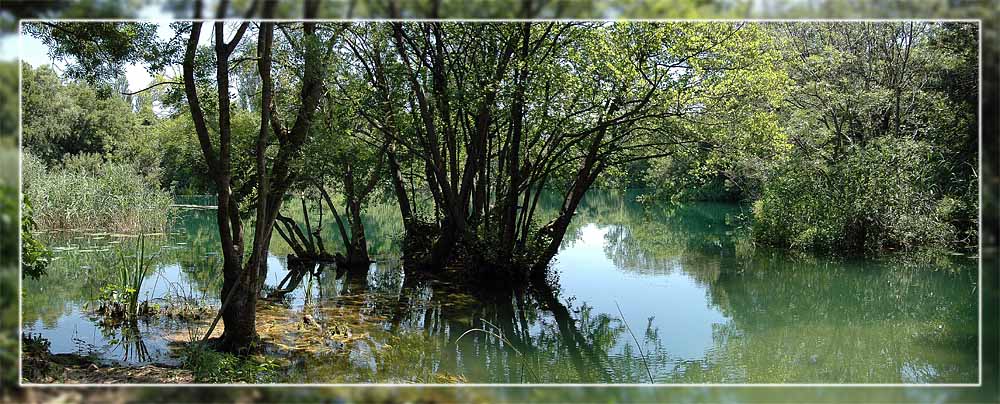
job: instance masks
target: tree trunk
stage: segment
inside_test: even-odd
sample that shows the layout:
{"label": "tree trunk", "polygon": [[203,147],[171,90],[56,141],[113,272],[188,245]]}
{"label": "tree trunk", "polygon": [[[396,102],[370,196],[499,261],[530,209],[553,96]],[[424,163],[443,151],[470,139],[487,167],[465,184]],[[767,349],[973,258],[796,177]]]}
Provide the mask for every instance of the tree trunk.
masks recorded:
{"label": "tree trunk", "polygon": [[[218,348],[223,351],[237,353],[245,353],[252,349],[258,338],[256,331],[256,304],[257,296],[256,289],[253,285],[257,274],[253,266],[248,263],[248,270],[244,271],[239,267],[225,269],[224,284],[222,290],[223,299],[228,296],[232,288],[237,288],[231,298],[228,305],[224,308],[222,318],[225,327]],[[228,274],[243,272],[242,280]]]}
{"label": "tree trunk", "polygon": [[347,259],[350,266],[366,266],[370,263],[364,229],[361,219],[361,201],[355,186],[353,167],[349,163],[344,178],[345,190],[345,194],[347,205],[348,220],[351,230],[351,237],[347,251],[348,255]]}
{"label": "tree trunk", "polygon": [[402,179],[400,168],[394,146],[390,146],[387,150],[387,158],[394,191],[400,211],[403,222],[405,232],[409,233],[412,229],[412,225],[413,215],[410,201]]}

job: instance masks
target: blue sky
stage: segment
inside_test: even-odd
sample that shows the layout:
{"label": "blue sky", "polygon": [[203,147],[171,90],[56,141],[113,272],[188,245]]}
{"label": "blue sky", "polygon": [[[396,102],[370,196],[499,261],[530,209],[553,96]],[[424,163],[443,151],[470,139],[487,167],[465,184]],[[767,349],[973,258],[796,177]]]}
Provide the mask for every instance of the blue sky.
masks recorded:
{"label": "blue sky", "polygon": [[[48,48],[41,41],[28,35],[19,36],[14,34],[0,36],[0,60],[16,60],[19,54],[21,60],[34,66],[49,65],[54,67],[58,72],[66,65],[61,61],[53,61],[48,55]],[[125,73],[129,83],[129,90],[134,91],[144,88],[152,83],[153,77],[142,65],[130,64],[125,67]],[[164,40],[168,40],[174,36],[174,32],[169,26],[170,20],[162,19],[154,23],[158,24],[158,36]],[[202,32],[199,42],[204,46],[212,44],[214,36],[214,29],[210,24]],[[233,31],[227,29],[228,34]]]}
{"label": "blue sky", "polygon": [[[19,37],[17,33],[0,34],[0,60],[7,61],[20,59],[34,66],[47,65],[53,66],[57,71],[61,71],[65,64],[61,62],[54,63],[48,56],[48,48],[40,41],[27,35]],[[168,26],[172,19],[171,15],[163,12],[160,6],[148,6],[139,11],[137,18],[149,20],[158,24],[158,33],[161,39],[170,39],[173,35],[173,30]],[[125,73],[129,83],[129,90],[134,91],[144,88],[152,83],[153,78],[142,65],[131,64],[125,67]],[[203,31],[200,40],[201,45],[210,45],[214,36],[210,27]]]}

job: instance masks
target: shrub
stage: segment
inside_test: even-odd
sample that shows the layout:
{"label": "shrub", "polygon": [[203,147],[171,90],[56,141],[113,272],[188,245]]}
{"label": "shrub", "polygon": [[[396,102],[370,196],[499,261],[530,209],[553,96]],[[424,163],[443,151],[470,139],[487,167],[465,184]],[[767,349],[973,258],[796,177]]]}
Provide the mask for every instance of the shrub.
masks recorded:
{"label": "shrub", "polygon": [[36,225],[33,219],[32,206],[28,198],[24,197],[22,203],[21,228],[21,252],[22,258],[21,262],[23,274],[36,279],[44,275],[47,267],[52,257],[51,251],[34,236],[33,231]]}
{"label": "shrub", "polygon": [[951,224],[956,214],[964,211],[959,200],[949,196],[935,195],[930,182],[929,148],[925,143],[906,139],[898,140],[878,139],[863,147],[850,147],[841,159],[831,161],[802,158],[796,158],[783,165],[764,187],[761,198],[753,204],[754,237],[765,243],[804,250],[837,250],[852,253],[865,253],[886,250],[909,250],[920,246],[945,245],[956,239],[956,229]]}
{"label": "shrub", "polygon": [[41,229],[85,229],[125,232],[159,231],[166,227],[172,200],[168,192],[163,191],[128,165],[110,162],[79,161],[67,168],[46,168],[42,162],[27,152],[23,155],[24,192],[34,205],[35,221]]}

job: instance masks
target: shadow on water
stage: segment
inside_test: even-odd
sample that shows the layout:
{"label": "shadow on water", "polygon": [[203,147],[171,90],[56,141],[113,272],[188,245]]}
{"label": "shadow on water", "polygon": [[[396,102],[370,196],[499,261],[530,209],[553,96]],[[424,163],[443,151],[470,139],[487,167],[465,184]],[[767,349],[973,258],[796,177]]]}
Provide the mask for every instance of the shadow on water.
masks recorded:
{"label": "shadow on water", "polygon": [[[407,275],[398,258],[398,213],[380,204],[373,207],[365,218],[376,263],[352,269],[290,263],[281,242],[275,238],[265,287],[274,308],[264,310],[258,327],[268,327],[279,348],[271,352],[288,360],[283,382],[398,382],[569,383],[592,382],[656,383],[797,382],[827,383],[976,382],[977,365],[976,260],[944,253],[862,260],[795,255],[753,246],[743,228],[744,208],[732,204],[639,205],[630,194],[594,192],[583,201],[553,266],[554,281],[502,294],[479,295],[447,280]],[[103,334],[85,307],[109,276],[100,261],[112,235],[46,235],[58,255],[45,279],[24,281],[24,330],[51,339],[53,352],[79,351],[74,339],[87,341],[105,361],[131,364],[170,360],[166,336],[181,333],[189,324],[176,319],[160,319]],[[144,284],[143,295],[164,306],[185,300],[217,305],[218,271],[213,213],[192,210],[181,215],[175,232],[161,238],[157,268]],[[554,213],[558,200],[545,201],[543,216]],[[331,227],[323,237],[334,242],[338,236]]]}

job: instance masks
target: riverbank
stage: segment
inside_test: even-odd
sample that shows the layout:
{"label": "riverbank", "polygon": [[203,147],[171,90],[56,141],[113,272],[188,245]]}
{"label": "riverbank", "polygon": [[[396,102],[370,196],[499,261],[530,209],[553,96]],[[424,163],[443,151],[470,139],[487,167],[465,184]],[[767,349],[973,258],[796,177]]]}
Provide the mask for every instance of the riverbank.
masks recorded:
{"label": "riverbank", "polygon": [[191,383],[195,380],[192,371],[169,365],[157,363],[138,366],[115,366],[101,363],[94,358],[74,353],[64,353],[54,354],[49,351],[47,341],[31,338],[21,338],[24,348],[22,352],[22,383],[53,384],[156,384],[160,383],[173,384]]}

